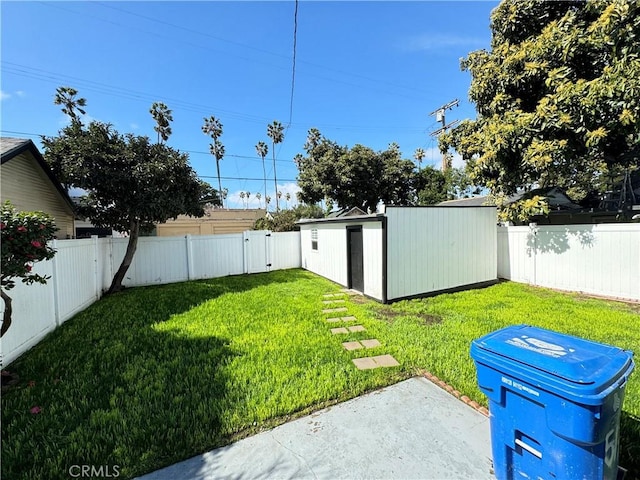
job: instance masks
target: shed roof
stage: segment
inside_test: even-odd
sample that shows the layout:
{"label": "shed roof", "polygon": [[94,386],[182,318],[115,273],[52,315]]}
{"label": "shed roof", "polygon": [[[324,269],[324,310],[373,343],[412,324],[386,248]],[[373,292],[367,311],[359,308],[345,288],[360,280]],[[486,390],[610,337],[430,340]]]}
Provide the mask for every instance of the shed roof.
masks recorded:
{"label": "shed roof", "polygon": [[30,152],[62,197],[64,201],[68,204],[71,210],[74,211],[74,205],[67,192],[46,163],[42,155],[31,139],[25,139],[6,137],[0,137],[0,164],[4,164],[19,155],[25,152]]}

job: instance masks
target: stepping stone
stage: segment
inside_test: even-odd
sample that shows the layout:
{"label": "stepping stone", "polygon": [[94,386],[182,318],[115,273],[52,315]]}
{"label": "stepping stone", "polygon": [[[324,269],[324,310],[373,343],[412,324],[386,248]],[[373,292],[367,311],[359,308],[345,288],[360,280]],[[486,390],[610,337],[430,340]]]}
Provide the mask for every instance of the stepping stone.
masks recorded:
{"label": "stepping stone", "polygon": [[349,332],[353,332],[351,333],[357,332],[361,332],[366,331],[365,327],[361,325],[354,325],[356,326],[351,326],[347,327]]}
{"label": "stepping stone", "polygon": [[331,329],[331,333],[335,335],[338,334],[346,334],[350,332],[344,327],[340,327],[338,328],[333,328]]}
{"label": "stepping stone", "polygon": [[348,322],[349,321],[353,321],[357,320],[355,316],[345,316],[347,317],[342,317],[342,321]]}
{"label": "stepping stone", "polygon": [[344,295],[344,293],[331,293],[329,294],[324,294],[323,297],[326,298],[343,297]]}
{"label": "stepping stone", "polygon": [[371,348],[375,348],[381,346],[381,343],[376,339],[369,339],[365,340],[361,340],[360,342],[364,347],[368,349]]}
{"label": "stepping stone", "polygon": [[390,355],[386,354],[388,355],[382,355],[374,357],[372,357],[376,364],[382,367],[391,367],[400,365],[395,358]]}
{"label": "stepping stone", "polygon": [[352,341],[350,342],[343,342],[342,344],[344,348],[348,351],[356,350],[361,348],[362,350],[363,346],[360,342],[356,341]]}
{"label": "stepping stone", "polygon": [[352,361],[359,370],[362,370],[378,368],[378,366],[374,360],[370,357],[367,357],[363,358],[353,359]]}
{"label": "stepping stone", "polygon": [[372,369],[382,367],[390,367],[397,366],[400,364],[390,355],[379,355],[381,356],[370,357],[366,357],[352,360],[356,367],[361,370]]}
{"label": "stepping stone", "polygon": [[332,318],[327,318],[326,321],[332,323],[340,322],[342,318],[336,317]]}
{"label": "stepping stone", "polygon": [[339,307],[341,308],[326,309],[322,310],[322,313],[332,313],[348,311],[346,307]]}
{"label": "stepping stone", "polygon": [[326,305],[333,304],[341,304],[345,303],[345,300],[324,300],[322,303]]}

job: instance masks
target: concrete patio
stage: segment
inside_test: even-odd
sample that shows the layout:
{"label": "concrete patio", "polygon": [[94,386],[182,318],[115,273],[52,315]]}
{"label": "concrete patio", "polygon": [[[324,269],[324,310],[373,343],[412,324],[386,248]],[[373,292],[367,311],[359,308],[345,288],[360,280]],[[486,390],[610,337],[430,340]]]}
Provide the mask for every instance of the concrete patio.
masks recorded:
{"label": "concrete patio", "polygon": [[140,477],[141,480],[283,479],[492,479],[490,432],[489,419],[424,378],[416,377],[320,411],[229,445]]}

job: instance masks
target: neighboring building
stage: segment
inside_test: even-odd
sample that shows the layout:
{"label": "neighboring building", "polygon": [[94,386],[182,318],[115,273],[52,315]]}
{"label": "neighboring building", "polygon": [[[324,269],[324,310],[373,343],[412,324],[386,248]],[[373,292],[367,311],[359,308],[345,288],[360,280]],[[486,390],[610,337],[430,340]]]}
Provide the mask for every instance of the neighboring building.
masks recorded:
{"label": "neighboring building", "polygon": [[229,234],[234,233],[241,233],[247,230],[251,230],[256,220],[265,216],[267,212],[263,209],[235,209],[207,208],[205,211],[205,216],[200,218],[183,215],[178,216],[175,220],[170,219],[167,222],[156,225],[156,230],[157,236],[183,236],[188,234],[195,235]]}
{"label": "neighboring building", "polygon": [[19,211],[41,211],[53,216],[58,230],[56,235],[58,239],[67,239],[75,237],[74,215],[73,204],[66,191],[50,170],[34,143],[28,139],[4,138],[0,138],[1,172],[0,198],[2,202],[9,200]]}
{"label": "neighboring building", "polygon": [[494,283],[497,279],[497,236],[495,207],[401,207],[387,206],[383,213],[345,217],[300,220],[302,267],[342,285],[385,303],[405,298],[418,297]]}
{"label": "neighboring building", "polygon": [[[634,213],[640,213],[640,204],[634,203],[640,200],[630,184],[629,189],[629,197],[633,199],[634,204],[627,205],[624,212],[621,208],[619,197],[612,196],[612,200],[601,200],[594,194],[579,203],[573,201],[561,187],[549,187],[537,189],[524,193],[519,193],[509,197],[508,203],[538,195],[546,198],[549,205],[549,214],[532,216],[523,224],[534,223],[546,225],[595,224],[625,222],[629,221]],[[459,199],[442,202],[437,205],[449,207],[495,205],[488,195],[469,198]]]}

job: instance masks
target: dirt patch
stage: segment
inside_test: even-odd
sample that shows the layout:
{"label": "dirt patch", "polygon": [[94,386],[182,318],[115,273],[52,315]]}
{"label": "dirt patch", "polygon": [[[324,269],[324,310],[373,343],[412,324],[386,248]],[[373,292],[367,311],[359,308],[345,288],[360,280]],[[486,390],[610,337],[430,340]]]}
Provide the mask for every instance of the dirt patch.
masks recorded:
{"label": "dirt patch", "polygon": [[431,325],[443,322],[440,316],[436,315],[417,313],[409,313],[396,310],[390,307],[385,307],[376,310],[376,315],[380,318],[392,324],[398,316],[407,316],[414,317],[420,319],[423,325]]}
{"label": "dirt patch", "polygon": [[369,302],[371,300],[369,300],[365,297],[362,295],[352,295],[349,297],[352,302],[358,304],[364,304]]}

